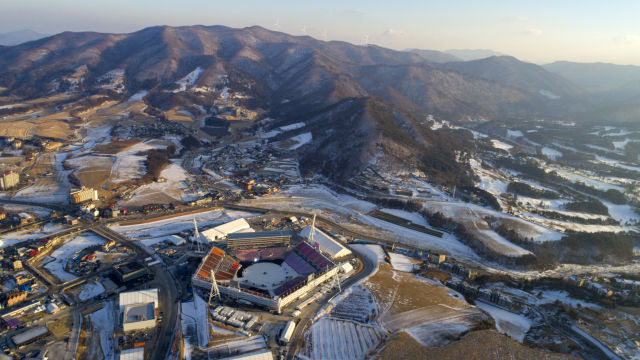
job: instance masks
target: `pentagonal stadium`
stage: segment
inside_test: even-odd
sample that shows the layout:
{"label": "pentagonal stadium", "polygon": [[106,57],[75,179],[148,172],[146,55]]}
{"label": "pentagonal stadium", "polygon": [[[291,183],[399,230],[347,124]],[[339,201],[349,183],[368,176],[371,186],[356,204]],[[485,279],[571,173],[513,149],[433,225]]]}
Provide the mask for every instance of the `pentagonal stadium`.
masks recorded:
{"label": "pentagonal stadium", "polygon": [[273,231],[271,232],[230,234],[227,239],[227,247],[226,251],[214,246],[209,251],[198,268],[192,279],[193,285],[209,290],[212,288],[212,271],[220,293],[232,299],[240,299],[278,311],[305,295],[314,288],[337,274],[338,266],[322,253],[317,243],[312,246],[303,241],[294,246],[290,245],[291,233]]}

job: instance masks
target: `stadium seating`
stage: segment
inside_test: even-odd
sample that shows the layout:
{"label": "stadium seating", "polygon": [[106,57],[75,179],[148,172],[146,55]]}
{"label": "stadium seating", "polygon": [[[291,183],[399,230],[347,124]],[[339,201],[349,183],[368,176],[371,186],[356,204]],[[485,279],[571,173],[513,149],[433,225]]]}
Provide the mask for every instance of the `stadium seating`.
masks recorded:
{"label": "stadium seating", "polygon": [[286,263],[298,273],[304,275],[309,275],[307,274],[315,273],[315,269],[302,258],[295,253],[291,252],[285,260],[285,264]]}
{"label": "stadium seating", "polygon": [[295,249],[302,257],[310,262],[316,269],[320,270],[324,270],[327,268],[331,268],[335,265],[331,261],[326,258],[305,242],[302,242],[295,247]]}

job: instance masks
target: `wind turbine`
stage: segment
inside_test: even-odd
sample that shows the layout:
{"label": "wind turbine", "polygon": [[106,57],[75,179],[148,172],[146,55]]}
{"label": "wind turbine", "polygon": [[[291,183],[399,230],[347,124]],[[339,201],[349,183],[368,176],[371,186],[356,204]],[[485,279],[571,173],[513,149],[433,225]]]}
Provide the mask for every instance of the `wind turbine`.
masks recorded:
{"label": "wind turbine", "polygon": [[273,25],[275,29],[279,30],[281,28],[280,23],[280,21],[278,17]]}
{"label": "wind turbine", "polygon": [[307,26],[305,25],[304,24],[301,30],[304,35],[307,35]]}

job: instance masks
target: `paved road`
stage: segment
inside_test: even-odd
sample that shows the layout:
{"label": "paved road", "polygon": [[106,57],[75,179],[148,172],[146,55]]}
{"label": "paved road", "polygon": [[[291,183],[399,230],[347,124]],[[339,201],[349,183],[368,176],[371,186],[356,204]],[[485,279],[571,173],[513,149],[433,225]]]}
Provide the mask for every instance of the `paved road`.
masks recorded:
{"label": "paved road", "polygon": [[[159,288],[159,311],[163,313],[163,320],[157,330],[152,349],[148,358],[151,359],[164,359],[169,350],[172,340],[173,335],[172,331],[175,327],[178,311],[178,290],[174,279],[169,272],[164,270],[162,266],[157,265],[150,268],[154,275],[154,282]],[[150,255],[149,251],[138,244],[98,223],[90,223],[83,220],[82,225],[99,235],[112,240],[119,242],[135,251],[140,261]]]}
{"label": "paved road", "polygon": [[[315,318],[316,313],[326,304],[328,300],[337,295],[338,291],[334,290],[317,301],[311,303],[304,308],[298,318],[299,320],[290,341],[292,345],[286,359],[294,359],[295,356],[302,342],[302,337],[306,328],[307,323]],[[372,275],[377,265],[368,257],[356,249],[352,248],[351,249],[362,262],[363,266],[358,273],[350,277],[344,282],[342,284],[342,290],[344,290],[371,275]]]}

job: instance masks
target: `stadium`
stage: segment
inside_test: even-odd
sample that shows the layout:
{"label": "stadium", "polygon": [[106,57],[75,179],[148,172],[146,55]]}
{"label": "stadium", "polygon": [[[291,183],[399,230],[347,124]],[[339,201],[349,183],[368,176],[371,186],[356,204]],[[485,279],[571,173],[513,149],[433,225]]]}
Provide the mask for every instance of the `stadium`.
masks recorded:
{"label": "stadium", "polygon": [[[280,231],[270,231],[268,232],[253,232],[235,233],[227,235],[227,245],[226,250],[213,246],[205,256],[192,278],[193,285],[214,292],[232,299],[247,301],[279,312],[288,305],[307,294],[319,285],[334,278],[340,269],[332,259],[350,254],[349,250],[322,233],[317,237],[319,242],[311,240],[316,238],[312,235],[308,240],[291,246],[291,233]],[[326,247],[326,238],[343,248],[336,254],[320,250]],[[313,230],[314,235],[320,230]]]}

